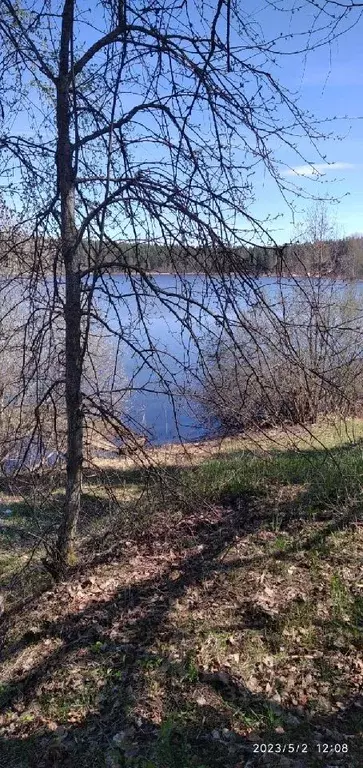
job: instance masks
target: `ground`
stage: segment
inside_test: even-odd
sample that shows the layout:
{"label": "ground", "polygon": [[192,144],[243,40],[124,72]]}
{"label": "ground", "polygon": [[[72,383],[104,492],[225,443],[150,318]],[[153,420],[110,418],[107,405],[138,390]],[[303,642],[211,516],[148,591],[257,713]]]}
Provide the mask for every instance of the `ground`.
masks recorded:
{"label": "ground", "polygon": [[2,662],[0,684],[1,766],[8,768],[118,768],[254,768],[260,766],[362,768],[363,695],[363,617],[362,422],[349,422],[294,429],[207,442],[185,450],[176,447],[151,451],[140,460],[103,457],[86,468],[78,559],[66,582],[55,585],[42,566],[41,540],[57,524],[62,498],[62,475],[18,479],[2,493],[0,562],[5,608],[1,626]]}

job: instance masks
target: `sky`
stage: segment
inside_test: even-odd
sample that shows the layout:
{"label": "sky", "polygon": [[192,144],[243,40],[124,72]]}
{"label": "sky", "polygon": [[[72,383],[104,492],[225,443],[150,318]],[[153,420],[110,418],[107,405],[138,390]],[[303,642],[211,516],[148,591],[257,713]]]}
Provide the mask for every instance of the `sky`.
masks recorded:
{"label": "sky", "polygon": [[[306,139],[301,140],[301,152],[309,163],[300,160],[280,142],[276,144],[276,155],[283,182],[298,184],[306,195],[306,199],[295,196],[295,214],[289,209],[268,173],[261,167],[254,176],[254,187],[255,201],[249,211],[259,220],[268,222],[268,229],[276,240],[281,243],[296,239],[301,231],[300,223],[313,204],[311,198],[316,197],[324,198],[338,235],[343,236],[363,232],[363,98],[363,17],[357,24],[329,46],[325,46],[313,51],[305,58],[301,56],[283,56],[278,61],[279,67],[276,71],[279,82],[296,94],[300,107],[314,114],[321,121],[320,128],[333,136],[320,143],[315,151]],[[307,17],[291,20],[288,14],[280,14],[268,7],[268,0],[243,0],[243,8],[250,12],[250,18],[261,24],[266,38],[277,38],[281,32],[299,32],[303,25],[308,29],[311,20]],[[88,30],[84,44],[88,46],[93,41],[92,32]],[[31,131],[23,114],[21,129]],[[90,0],[97,19],[97,0]],[[288,0],[275,0],[284,6],[288,6]],[[216,0],[209,0],[212,10],[216,5]],[[295,47],[299,40],[295,37],[290,46]],[[284,43],[286,50],[290,43]]]}
{"label": "sky", "polygon": [[[299,57],[288,57],[284,66],[281,59],[281,80],[288,88],[299,93],[299,104],[323,121],[322,128],[334,133],[333,137],[319,143],[318,147],[327,160],[318,159],[312,147],[302,141],[303,152],[313,165],[298,162],[284,151],[278,151],[283,179],[297,182],[307,193],[327,199],[326,205],[338,235],[346,236],[356,233],[363,233],[363,50],[362,42],[363,29],[363,19],[332,44],[310,53],[305,62]],[[257,217],[279,216],[271,225],[277,242],[287,242],[295,238],[300,229],[299,225],[314,202],[296,200],[297,211],[294,222],[292,214],[282,200],[271,180],[263,173],[256,183],[256,202],[252,208]],[[284,167],[285,162],[289,164],[289,168]],[[276,24],[276,16],[271,23]]]}
{"label": "sky", "polygon": [[[314,204],[308,197],[321,197],[326,199],[326,205],[338,235],[345,236],[355,233],[363,233],[363,108],[363,18],[359,20],[357,12],[357,24],[328,46],[324,46],[313,51],[307,56],[284,56],[278,61],[279,67],[276,71],[278,81],[295,93],[301,108],[313,113],[321,122],[321,130],[333,135],[328,140],[318,143],[317,151],[305,140],[301,140],[301,152],[311,165],[300,161],[282,145],[276,147],[282,179],[288,183],[295,182],[306,194],[305,200],[298,196],[294,198],[295,209],[294,214],[285,204],[274,182],[262,168],[256,174],[254,180],[255,201],[250,212],[259,220],[268,220],[268,230],[280,244],[296,239],[301,231],[301,222]],[[279,13],[272,9],[268,0],[243,0],[243,8],[249,15],[249,19],[260,25],[266,39],[278,38],[279,34],[289,32],[300,33],[302,29],[308,30],[313,25],[316,12],[307,2],[299,4],[304,9],[300,14],[292,16],[288,13]],[[294,49],[308,40],[298,36],[282,44],[283,50]],[[206,0],[204,10],[208,18],[208,7],[213,16],[217,0]],[[275,0],[285,10],[289,5],[289,0]],[[95,5],[96,12],[97,0],[91,0]],[[327,159],[319,158],[319,153]]]}

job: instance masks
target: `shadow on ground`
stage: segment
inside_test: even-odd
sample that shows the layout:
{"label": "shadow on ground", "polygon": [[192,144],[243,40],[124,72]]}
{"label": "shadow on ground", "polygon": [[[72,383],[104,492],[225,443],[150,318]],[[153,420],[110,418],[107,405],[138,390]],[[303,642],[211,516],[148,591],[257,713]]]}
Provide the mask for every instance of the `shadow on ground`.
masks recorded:
{"label": "shadow on ground", "polygon": [[[217,482],[208,502],[160,528],[160,519],[130,542],[122,538],[104,553],[100,551],[73,572],[69,581],[23,605],[26,616],[18,617],[15,610],[3,619],[2,642],[3,681],[1,687],[1,768],[122,768],[238,768],[258,766],[347,766],[361,768],[363,700],[357,687],[349,691],[344,674],[344,659],[356,659],[361,649],[362,604],[346,622],[345,613],[352,604],[336,578],[336,613],[315,618],[310,605],[319,593],[319,571],[307,598],[303,575],[312,569],[311,553],[321,552],[334,531],[349,530],[357,520],[357,503],[342,505],[323,522],[291,530],[292,509],[302,509],[316,479],[296,466],[296,457],[285,453],[276,471],[281,482],[300,486],[292,501],[280,503],[279,531],[271,530],[277,506],[253,494],[243,475],[231,489]],[[134,470],[122,474],[123,482],[141,483],[144,475]],[[106,473],[112,485],[120,484],[120,473]],[[169,478],[180,479],[180,467],[168,468]],[[337,640],[334,657],[330,657],[328,644]],[[241,453],[225,459],[241,463]],[[309,630],[319,632],[319,639],[309,638]],[[340,499],[345,485],[336,483]],[[273,594],[273,582],[284,598]],[[307,462],[318,460],[315,450]],[[312,669],[319,683],[310,680]],[[336,571],[329,571],[330,585]]]}

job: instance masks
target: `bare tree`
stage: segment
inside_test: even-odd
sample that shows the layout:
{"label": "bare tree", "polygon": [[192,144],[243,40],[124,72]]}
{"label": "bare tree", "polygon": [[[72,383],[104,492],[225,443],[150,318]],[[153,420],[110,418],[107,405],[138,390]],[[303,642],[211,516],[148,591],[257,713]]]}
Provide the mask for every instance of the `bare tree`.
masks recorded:
{"label": "bare tree", "polygon": [[[81,499],[85,415],[95,409],[113,428],[119,429],[118,414],[99,395],[92,397],[84,385],[84,366],[91,333],[100,328],[137,352],[142,366],[151,369],[171,393],[174,378],[150,335],[147,320],[147,303],[150,299],[176,316],[197,344],[196,322],[203,316],[227,319],[226,295],[232,305],[236,300],[236,279],[258,294],[259,288],[247,274],[241,248],[256,241],[271,244],[266,222],[257,222],[248,209],[253,197],[252,176],[259,164],[266,168],[286,199],[297,191],[290,178],[280,174],[278,158],[273,151],[276,138],[301,158],[297,145],[302,133],[316,146],[321,131],[274,75],[282,37],[272,41],[239,3],[217,2],[211,6],[162,0],[122,2],[104,0],[88,10],[76,0],[35,2],[0,0],[2,128],[0,142],[7,192],[21,209],[24,260],[30,268],[29,300],[34,308],[27,326],[36,360],[44,341],[43,328],[50,328],[58,315],[64,318],[65,338],[64,370],[45,388],[36,407],[38,413],[64,387],[67,417],[67,478],[64,514],[55,548],[56,569],[61,572],[72,559]],[[146,271],[142,248],[162,245],[177,272],[184,261],[196,271],[207,272],[205,296],[194,296],[180,273],[176,289],[166,290]],[[127,273],[143,341],[141,345],[119,316],[119,305],[126,300],[111,271],[116,269]],[[104,297],[119,322],[110,322],[108,310],[97,306],[96,295]],[[39,306],[43,303],[44,313],[39,327]],[[226,275],[234,273],[233,290]],[[214,293],[213,307],[206,297]]]}

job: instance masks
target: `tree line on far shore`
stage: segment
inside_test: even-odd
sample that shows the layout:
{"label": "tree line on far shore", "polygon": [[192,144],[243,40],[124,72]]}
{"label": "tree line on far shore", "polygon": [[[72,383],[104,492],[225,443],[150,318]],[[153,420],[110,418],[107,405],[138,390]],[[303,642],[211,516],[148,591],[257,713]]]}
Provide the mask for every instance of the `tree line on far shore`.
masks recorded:
{"label": "tree line on far shore", "polygon": [[[215,247],[177,246],[113,241],[109,239],[102,247],[95,241],[81,243],[81,262],[84,273],[107,269],[112,273],[125,272],[196,273],[212,273],[215,267],[217,273],[245,272],[256,276],[280,274],[337,277],[349,279],[363,279],[363,236],[356,235],[338,239],[325,239],[271,246],[260,245],[232,248],[222,253],[220,249]],[[46,238],[41,242],[38,237],[36,242],[31,236],[24,236],[7,232],[0,233],[0,271],[5,272],[9,271],[24,274],[33,262],[34,249],[42,252],[42,270],[52,272],[59,243],[55,239]]]}

